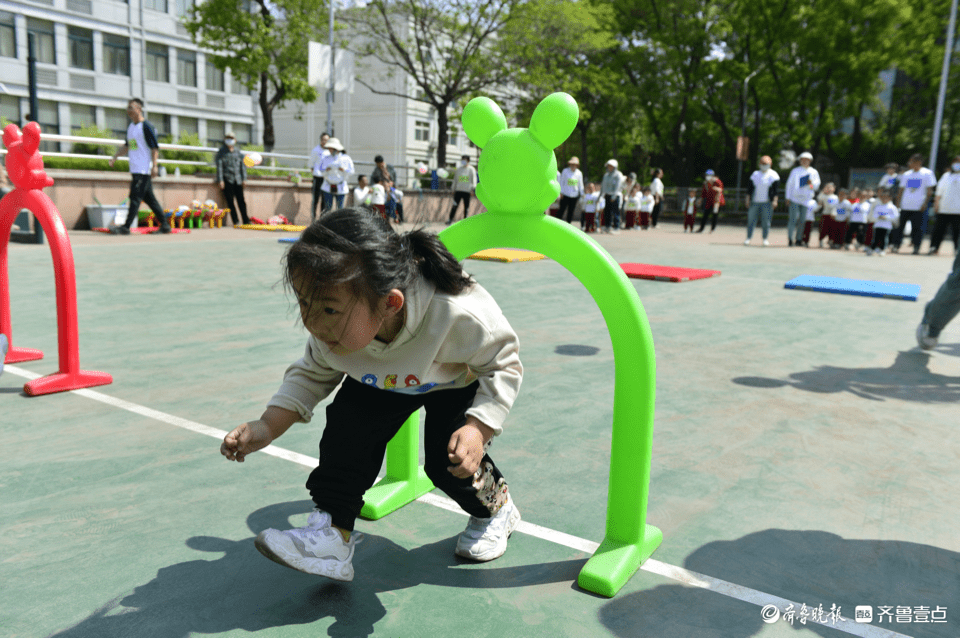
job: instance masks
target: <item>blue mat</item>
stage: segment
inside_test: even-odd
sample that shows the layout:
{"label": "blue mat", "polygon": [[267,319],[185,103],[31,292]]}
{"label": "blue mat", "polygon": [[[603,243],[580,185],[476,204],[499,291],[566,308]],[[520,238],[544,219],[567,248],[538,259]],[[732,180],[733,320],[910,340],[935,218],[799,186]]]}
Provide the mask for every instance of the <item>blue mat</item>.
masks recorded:
{"label": "blue mat", "polygon": [[277,243],[294,243],[296,242],[298,238],[288,237],[284,237],[286,238],[280,238]]}
{"label": "blue mat", "polygon": [[877,281],[806,275],[802,275],[786,282],[785,288],[823,292],[916,301],[920,290],[920,285]]}

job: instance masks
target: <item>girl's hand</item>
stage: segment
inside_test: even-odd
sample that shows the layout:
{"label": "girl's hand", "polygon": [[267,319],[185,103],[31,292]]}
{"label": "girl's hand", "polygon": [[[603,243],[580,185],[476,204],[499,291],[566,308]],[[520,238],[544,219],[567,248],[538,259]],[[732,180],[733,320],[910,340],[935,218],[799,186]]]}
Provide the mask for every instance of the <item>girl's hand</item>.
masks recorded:
{"label": "girl's hand", "polygon": [[467,423],[462,427],[453,433],[448,444],[448,457],[451,465],[446,469],[457,478],[467,478],[474,475],[479,468],[483,457],[485,444],[494,434],[493,430],[475,418],[468,417]]}
{"label": "girl's hand", "polygon": [[269,445],[273,440],[267,423],[261,420],[257,420],[242,424],[226,435],[220,449],[221,453],[229,460],[243,462],[246,456]]}

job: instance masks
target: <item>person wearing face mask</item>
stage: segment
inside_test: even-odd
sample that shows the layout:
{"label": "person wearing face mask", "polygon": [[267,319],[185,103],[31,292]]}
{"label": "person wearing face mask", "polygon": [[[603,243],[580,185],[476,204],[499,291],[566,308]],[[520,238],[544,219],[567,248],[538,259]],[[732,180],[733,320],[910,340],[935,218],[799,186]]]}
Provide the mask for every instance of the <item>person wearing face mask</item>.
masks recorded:
{"label": "person wearing face mask", "polygon": [[950,170],[944,173],[938,182],[935,193],[934,208],[936,219],[931,239],[930,255],[938,254],[939,248],[949,226],[951,230],[951,237],[954,245],[955,253],[960,253],[960,202],[960,156],[955,156],[952,161]]}
{"label": "person wearing face mask", "polygon": [[463,201],[464,207],[464,218],[468,217],[472,193],[477,184],[477,173],[473,166],[470,165],[470,155],[463,155],[458,166],[453,175],[454,200],[447,225],[452,224],[457,212],[460,202]]}
{"label": "person wearing face mask", "polygon": [[725,202],[723,191],[724,186],[721,180],[717,178],[713,170],[708,169],[705,174],[705,180],[701,190],[700,201],[702,207],[703,213],[700,226],[696,232],[700,234],[704,230],[708,217],[712,216],[711,228],[710,232],[713,233],[717,225],[719,213],[719,209]]}
{"label": "person wearing face mask", "polygon": [[[246,168],[243,161],[243,156],[236,144],[236,137],[231,131],[225,135],[224,141],[216,156],[217,181],[221,189],[234,226],[239,224],[238,218],[242,220],[242,224],[250,224],[243,192],[243,184],[246,179]],[[239,218],[237,213],[238,209],[240,214]]]}
{"label": "person wearing face mask", "polygon": [[753,187],[753,196],[747,195],[748,216],[747,229],[747,235],[744,245],[749,245],[759,216],[761,222],[764,247],[769,245],[768,237],[770,228],[773,208],[777,206],[777,190],[780,178],[777,172],[772,169],[772,159],[765,155],[760,158],[758,168],[750,177]]}
{"label": "person wearing face mask", "polygon": [[344,205],[344,200],[348,189],[347,178],[355,172],[354,163],[340,142],[336,137],[330,137],[327,142],[326,149],[329,154],[324,159],[322,166],[324,177],[324,183],[320,186],[323,199],[323,211],[333,211],[333,204],[336,199],[337,209],[342,209]]}
{"label": "person wearing face mask", "polygon": [[320,135],[319,143],[311,152],[309,164],[312,170],[312,196],[310,212],[311,221],[315,219],[318,202],[321,206],[321,213],[323,212],[322,197],[322,185],[324,180],[323,163],[330,154],[325,148],[331,136],[325,132]]}
{"label": "person wearing face mask", "polygon": [[787,230],[789,246],[802,245],[803,222],[807,208],[807,204],[819,189],[821,181],[819,172],[811,166],[813,158],[812,154],[808,152],[802,152],[798,159],[800,165],[793,168],[786,182],[785,196],[789,203],[789,213]]}

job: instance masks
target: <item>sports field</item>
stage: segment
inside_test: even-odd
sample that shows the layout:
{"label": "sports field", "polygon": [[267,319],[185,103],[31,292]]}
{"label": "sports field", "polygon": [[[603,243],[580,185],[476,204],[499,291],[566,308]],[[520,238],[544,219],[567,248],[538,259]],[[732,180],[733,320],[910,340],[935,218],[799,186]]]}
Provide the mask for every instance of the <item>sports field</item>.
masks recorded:
{"label": "sports field", "polygon": [[[593,299],[574,277],[553,260],[507,263],[469,260],[465,267],[493,294],[520,337],[525,374],[519,398],[491,452],[506,477],[524,521],[502,559],[477,565],[454,557],[454,545],[467,520],[436,492],[378,521],[357,522],[366,539],[356,550],[356,580],[342,584],[283,568],[258,554],[252,540],[263,529],[304,525],[311,506],[304,485],[322,431],[324,411],[276,441],[277,455],[255,454],[243,464],[228,463],[218,452],[223,433],[260,414],[289,364],[302,354],[305,336],[280,282],[281,233],[220,229],[168,236],[120,236],[72,232],[79,301],[81,367],[112,373],[115,382],[100,388],[32,398],[20,392],[25,381],[58,369],[53,268],[47,246],[9,246],[13,343],[46,351],[44,360],[8,365],[0,378],[0,420],[4,457],[0,470],[0,635],[12,637],[173,638],[196,636],[574,637],[733,638],[744,636],[960,636],[960,322],[947,327],[933,352],[918,350],[913,334],[924,307],[948,272],[954,258],[787,248],[784,230],[773,230],[771,247],[743,246],[743,229],[722,226],[713,234],[684,235],[679,224],[595,237],[618,261],[721,270],[722,276],[679,283],[632,279],[652,326],[658,370],[648,523],[663,530],[664,542],[614,599],[599,597],[576,587],[577,574],[603,536],[614,382],[613,352],[605,323]],[[918,302],[784,289],[784,283],[802,274],[920,284]],[[854,621],[856,606],[872,607],[872,624]]]}

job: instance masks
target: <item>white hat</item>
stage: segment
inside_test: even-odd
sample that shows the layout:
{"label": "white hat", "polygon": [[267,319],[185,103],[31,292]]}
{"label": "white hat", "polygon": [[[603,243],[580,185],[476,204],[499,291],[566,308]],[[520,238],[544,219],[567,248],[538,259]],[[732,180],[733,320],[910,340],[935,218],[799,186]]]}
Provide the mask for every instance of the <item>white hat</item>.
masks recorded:
{"label": "white hat", "polygon": [[618,161],[615,159],[611,159],[605,164],[612,166],[616,169],[618,168]]}
{"label": "white hat", "polygon": [[807,152],[802,152],[798,157],[798,159],[808,159],[812,161],[813,157],[811,153]]}
{"label": "white hat", "polygon": [[325,146],[326,149],[332,148],[338,151],[344,151],[344,148],[340,142],[337,137],[331,137],[328,141]]}

